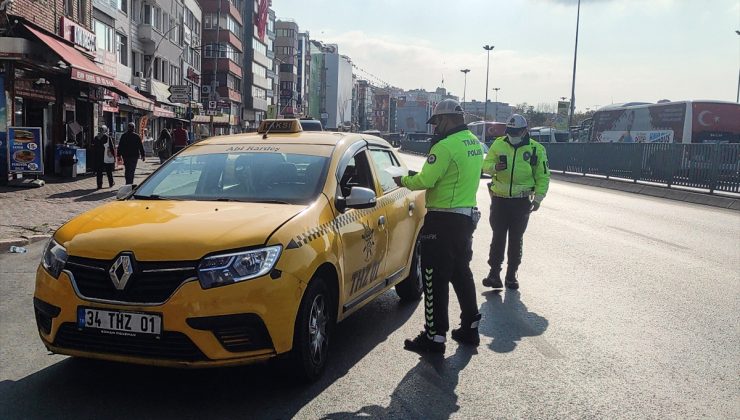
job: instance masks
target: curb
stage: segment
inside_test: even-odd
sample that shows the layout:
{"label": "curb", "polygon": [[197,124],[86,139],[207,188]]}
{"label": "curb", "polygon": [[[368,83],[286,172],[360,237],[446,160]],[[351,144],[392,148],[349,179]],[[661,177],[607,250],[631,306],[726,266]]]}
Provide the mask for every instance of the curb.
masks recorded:
{"label": "curb", "polygon": [[563,181],[585,185],[616,190],[631,193],[645,195],[654,197],[710,206],[737,211],[740,211],[740,198],[736,198],[713,195],[706,193],[700,193],[678,189],[628,182],[618,181],[601,178],[570,174],[551,172],[552,178]]}
{"label": "curb", "polygon": [[18,238],[0,239],[0,253],[8,252],[6,251],[12,246],[27,246],[33,243],[49,239],[52,235],[30,235],[32,236]]}

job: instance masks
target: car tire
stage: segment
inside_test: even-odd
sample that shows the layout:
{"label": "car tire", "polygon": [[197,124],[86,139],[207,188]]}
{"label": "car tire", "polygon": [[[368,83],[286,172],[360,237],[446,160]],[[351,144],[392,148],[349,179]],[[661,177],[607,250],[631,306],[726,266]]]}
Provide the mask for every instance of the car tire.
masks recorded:
{"label": "car tire", "polygon": [[420,244],[417,239],[414,249],[409,276],[394,286],[397,294],[402,301],[417,301],[422,297],[423,291],[423,283],[421,275]]}
{"label": "car tire", "polygon": [[334,301],[324,280],[317,277],[310,282],[301,302],[295,325],[293,347],[288,362],[291,372],[301,382],[313,382],[323,374],[327,363],[330,338],[335,319]]}

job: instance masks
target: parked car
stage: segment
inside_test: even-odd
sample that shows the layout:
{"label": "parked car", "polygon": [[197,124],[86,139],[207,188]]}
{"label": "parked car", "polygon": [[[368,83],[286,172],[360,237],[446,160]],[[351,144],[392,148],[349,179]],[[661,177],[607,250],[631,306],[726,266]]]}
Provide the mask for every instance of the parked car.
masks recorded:
{"label": "parked car", "polygon": [[300,123],[303,131],[324,131],[324,130],[320,121],[313,119],[303,118],[305,119],[300,119]]}
{"label": "parked car", "polygon": [[[310,380],[320,377],[326,366],[335,325],[394,286],[401,300],[418,300],[422,293],[416,242],[425,212],[423,193],[397,187],[387,167],[407,169],[390,145],[381,138],[353,133],[322,133],[302,131],[300,120],[266,120],[254,134],[210,138],[194,144],[169,160],[139,185],[126,185],[119,190],[116,200],[74,218],[56,231],[46,248],[37,275],[33,304],[40,338],[49,351],[73,356],[170,367],[205,367],[244,364],[283,356],[297,376]],[[356,339],[369,332],[353,331]]]}

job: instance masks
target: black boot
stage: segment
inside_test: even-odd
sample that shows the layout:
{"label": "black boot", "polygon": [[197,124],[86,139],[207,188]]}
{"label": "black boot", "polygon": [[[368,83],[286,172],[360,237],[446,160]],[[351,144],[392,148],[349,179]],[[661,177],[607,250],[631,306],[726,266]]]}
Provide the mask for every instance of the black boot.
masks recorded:
{"label": "black boot", "polygon": [[481,318],[481,314],[477,314],[471,323],[465,322],[457,329],[453,329],[451,333],[451,337],[458,342],[462,344],[466,344],[476,346],[480,345],[480,340],[478,328]]}
{"label": "black boot", "polygon": [[434,336],[434,338],[430,338],[426,331],[422,331],[419,335],[412,339],[406,339],[404,342],[404,349],[419,353],[444,353],[446,346],[444,342],[444,336]]}
{"label": "black boot", "polygon": [[516,290],[520,287],[517,278],[517,268],[508,267],[507,272],[505,278],[505,284],[507,289]]}
{"label": "black boot", "polygon": [[493,267],[491,268],[487,277],[483,279],[482,284],[487,287],[490,287],[494,289],[503,289],[502,281],[500,275],[501,267],[499,266],[497,267]]}

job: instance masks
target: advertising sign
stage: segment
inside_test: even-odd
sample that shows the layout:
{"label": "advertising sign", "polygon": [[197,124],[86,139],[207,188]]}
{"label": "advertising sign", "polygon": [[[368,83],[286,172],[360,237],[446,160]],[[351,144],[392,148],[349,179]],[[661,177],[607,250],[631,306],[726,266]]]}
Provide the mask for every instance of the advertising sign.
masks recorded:
{"label": "advertising sign", "polygon": [[692,143],[702,143],[706,142],[717,143],[736,143],[740,142],[740,104],[730,103],[694,102],[692,105]]}
{"label": "advertising sign", "polygon": [[599,111],[594,115],[592,141],[603,142],[635,142],[639,143],[654,142],[683,142],[684,124],[686,117],[686,103],[673,103],[671,104],[660,104]]}
{"label": "advertising sign", "polygon": [[7,144],[8,165],[10,173],[43,173],[42,142],[41,127],[8,127],[7,138]]}
{"label": "advertising sign", "polygon": [[558,101],[557,111],[557,115],[555,121],[555,128],[561,130],[567,130],[570,101]]}
{"label": "advertising sign", "polygon": [[73,43],[90,52],[96,52],[97,48],[96,39],[96,35],[73,21],[63,16],[61,19],[60,31],[63,38]]}

